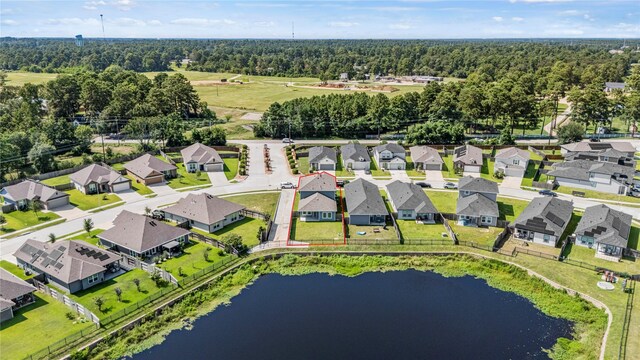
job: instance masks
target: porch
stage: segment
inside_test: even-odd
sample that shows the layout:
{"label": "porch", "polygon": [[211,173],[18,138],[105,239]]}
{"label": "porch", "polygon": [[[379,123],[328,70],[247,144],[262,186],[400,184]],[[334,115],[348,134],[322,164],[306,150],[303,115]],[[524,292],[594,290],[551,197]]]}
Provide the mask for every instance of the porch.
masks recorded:
{"label": "porch", "polygon": [[597,243],[596,246],[595,257],[608,261],[619,262],[622,256],[623,248],[612,245]]}

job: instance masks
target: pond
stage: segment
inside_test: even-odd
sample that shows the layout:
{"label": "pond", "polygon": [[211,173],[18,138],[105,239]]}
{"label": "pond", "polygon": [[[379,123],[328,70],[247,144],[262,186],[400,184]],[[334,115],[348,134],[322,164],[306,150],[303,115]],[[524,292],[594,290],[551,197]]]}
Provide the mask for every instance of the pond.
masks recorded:
{"label": "pond", "polygon": [[542,349],[550,349],[559,337],[571,338],[571,322],[547,316],[534,307],[530,301],[517,295],[492,288],[483,280],[470,277],[447,278],[435,273],[409,270],[383,273],[366,273],[356,277],[330,276],[322,273],[299,276],[265,275],[232,300],[231,305],[222,307],[196,320],[192,329],[171,332],[163,343],[134,356],[136,360],[153,359],[394,359],[548,359]]}

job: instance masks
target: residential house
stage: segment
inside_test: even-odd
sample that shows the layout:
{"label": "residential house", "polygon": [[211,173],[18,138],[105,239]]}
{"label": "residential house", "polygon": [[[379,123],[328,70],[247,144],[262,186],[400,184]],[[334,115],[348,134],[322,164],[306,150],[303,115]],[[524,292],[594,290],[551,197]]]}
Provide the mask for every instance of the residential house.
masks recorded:
{"label": "residential house", "polygon": [[573,212],[573,206],[572,202],[552,197],[537,197],[532,200],[513,223],[515,238],[524,240],[539,244],[555,247],[569,223]]}
{"label": "residential house", "polygon": [[605,92],[610,93],[614,91],[615,90],[619,90],[624,91],[626,86],[626,84],[625,83],[617,82],[605,82]]}
{"label": "residential house", "polygon": [[5,205],[11,206],[13,210],[22,210],[27,209],[32,201],[40,201],[45,209],[50,210],[70,204],[69,203],[69,194],[54,189],[39,182],[31,180],[25,180],[17,184],[9,186],[7,186],[0,190],[0,194],[4,199]]}
{"label": "residential house", "polygon": [[149,154],[145,154],[123,165],[129,175],[133,176],[137,182],[147,185],[161,183],[166,179],[175,178],[177,175],[177,167]]}
{"label": "residential house", "polygon": [[217,197],[206,193],[190,194],[184,198],[180,199],[177,203],[162,210],[166,219],[175,221],[179,223],[188,222],[190,226],[212,233],[221,229],[225,226],[240,220],[244,218],[244,206]]}
{"label": "residential house", "polygon": [[547,175],[553,177],[556,185],[591,190],[615,194],[626,195],[633,183],[635,169],[631,167],[605,162],[597,162],[586,160],[576,160],[553,164],[553,170],[548,172]]}
{"label": "residential house", "polygon": [[298,207],[299,217],[301,221],[335,221],[337,218],[336,187],[336,180],[334,176],[324,172],[304,176],[299,178],[298,191],[300,199],[298,203]]}
{"label": "residential house", "polygon": [[398,220],[416,220],[423,223],[434,223],[438,212],[433,204],[421,187],[415,184],[402,182],[397,180],[387,185],[387,192],[393,209],[397,214]]}
{"label": "residential house", "polygon": [[453,164],[455,169],[462,172],[480,173],[482,168],[483,162],[483,158],[482,149],[476,147],[471,145],[463,145],[454,149],[453,160]]}
{"label": "residential house", "polygon": [[32,271],[40,275],[44,281],[50,283],[67,292],[72,293],[84,290],[117,276],[120,270],[120,256],[82,241],[70,240],[51,244],[29,239],[14,253],[19,266]]}
{"label": "residential house", "polygon": [[173,252],[179,250],[182,245],[188,242],[189,231],[185,229],[167,224],[144,215],[137,214],[124,210],[117,216],[113,222],[113,227],[97,235],[101,244],[111,250],[117,251],[131,256],[140,257],[148,257],[158,253],[169,252]]}
{"label": "residential house", "polygon": [[521,149],[514,147],[509,147],[498,151],[495,156],[494,170],[503,172],[506,176],[523,177],[526,171],[530,158],[530,153],[526,150]]}
{"label": "residential house", "polygon": [[578,142],[560,145],[561,149],[561,154],[565,157],[567,153],[574,152],[597,152],[602,150],[611,149],[624,153],[628,156],[633,157],[636,151],[635,147],[631,143],[627,142],[592,142],[584,141],[582,142]]}
{"label": "residential house", "polygon": [[333,148],[322,146],[318,146],[309,148],[308,153],[308,157],[310,169],[316,171],[329,170],[334,171],[336,170],[337,158],[336,150]]}
{"label": "residential house", "polygon": [[413,163],[416,170],[441,170],[444,162],[442,158],[437,150],[431,147],[425,146],[414,146],[410,148],[411,159]]}
{"label": "residential house", "polygon": [[627,248],[631,228],[632,216],[628,214],[612,209],[605,205],[601,204],[587,208],[576,228],[575,233],[575,244],[591,248],[595,248],[595,257],[611,261],[619,261],[623,254],[624,249]]}
{"label": "residential house", "polygon": [[349,81],[349,77],[348,73],[340,73],[340,81],[345,82]]}
{"label": "residential house", "polygon": [[606,162],[636,168],[636,161],[633,154],[630,156],[628,152],[624,152],[611,148],[605,148],[605,149],[590,151],[586,151],[566,152],[564,156],[565,161],[582,160],[588,160],[593,161]]}
{"label": "residential house", "polygon": [[495,182],[481,178],[467,176],[460,179],[459,184],[459,194],[456,207],[456,212],[459,224],[466,226],[496,226],[499,215],[499,209],[497,204],[498,186]]}
{"label": "residential house", "polygon": [[92,164],[70,175],[69,177],[76,189],[85,194],[114,193],[125,191],[131,189],[131,180],[123,176],[119,173],[110,168],[96,164]]}
{"label": "residential house", "polygon": [[36,289],[35,287],[4,269],[0,268],[0,323],[13,318],[15,311],[22,307],[32,303],[35,301],[33,294]]}
{"label": "residential house", "polygon": [[193,173],[197,171],[215,172],[224,171],[224,163],[221,157],[216,150],[200,143],[195,143],[181,150],[181,153],[185,169],[189,172]]}
{"label": "residential house", "polygon": [[399,145],[395,143],[385,143],[387,144],[382,144],[374,148],[374,157],[380,169],[393,170],[402,170],[406,169],[406,152],[403,146]]}
{"label": "residential house", "polygon": [[351,144],[342,145],[340,149],[343,165],[345,169],[358,170],[366,170],[370,169],[371,159],[366,147],[362,145],[355,143],[349,143]]}
{"label": "residential house", "polygon": [[385,225],[388,212],[378,187],[374,184],[360,178],[349,183],[344,187],[345,191],[346,202],[349,219],[349,224],[356,225]]}

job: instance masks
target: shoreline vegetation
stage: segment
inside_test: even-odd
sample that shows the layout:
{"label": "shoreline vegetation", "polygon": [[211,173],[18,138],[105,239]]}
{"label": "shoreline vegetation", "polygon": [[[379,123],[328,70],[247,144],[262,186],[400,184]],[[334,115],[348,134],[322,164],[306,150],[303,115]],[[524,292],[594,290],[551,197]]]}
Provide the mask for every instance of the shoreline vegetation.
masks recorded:
{"label": "shoreline vegetation", "polygon": [[254,262],[246,264],[214,281],[199,290],[190,293],[172,307],[164,310],[160,315],[148,318],[141,324],[131,329],[106,338],[91,351],[86,350],[72,354],[72,359],[113,359],[133,355],[163,342],[164,338],[174,330],[191,327],[194,320],[213,311],[220,305],[229,304],[241,291],[263,275],[274,273],[295,276],[317,273],[325,273],[331,275],[356,276],[368,272],[401,271],[411,269],[422,271],[432,271],[447,277],[461,277],[467,275],[485,280],[489,286],[525,297],[537,308],[547,315],[572,321],[572,339],[560,338],[552,348],[545,350],[551,359],[597,359],[607,323],[607,314],[580,297],[567,294],[565,290],[556,289],[539,278],[528,275],[527,271],[501,261],[492,259],[481,259],[467,255],[391,256],[368,255],[364,256],[334,255],[325,256],[288,254],[276,259],[258,259]]}

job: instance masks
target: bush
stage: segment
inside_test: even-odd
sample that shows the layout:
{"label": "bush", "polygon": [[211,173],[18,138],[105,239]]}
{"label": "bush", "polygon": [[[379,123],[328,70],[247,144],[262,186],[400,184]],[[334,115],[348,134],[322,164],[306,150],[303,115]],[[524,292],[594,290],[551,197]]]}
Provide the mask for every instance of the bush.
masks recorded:
{"label": "bush", "polygon": [[292,169],[292,173],[295,175],[296,175],[300,172],[299,171],[297,168],[293,168],[295,169]]}
{"label": "bush", "polygon": [[500,170],[496,170],[494,173],[494,177],[497,179],[503,179],[505,176],[504,172],[503,172]]}
{"label": "bush", "polygon": [[76,316],[75,315],[72,311],[67,311],[69,312],[66,312],[65,316],[70,320],[74,320]]}

